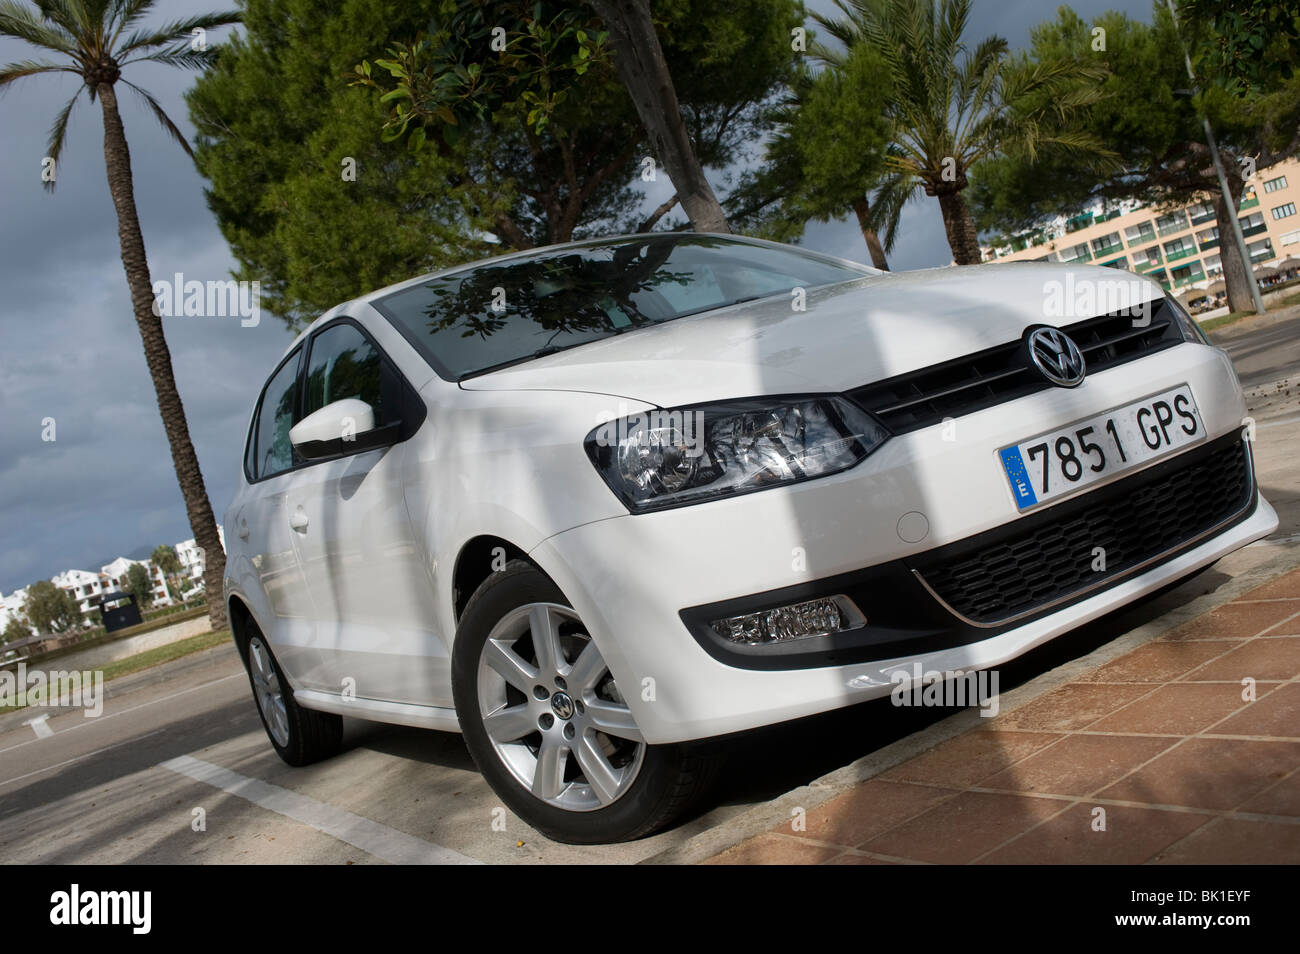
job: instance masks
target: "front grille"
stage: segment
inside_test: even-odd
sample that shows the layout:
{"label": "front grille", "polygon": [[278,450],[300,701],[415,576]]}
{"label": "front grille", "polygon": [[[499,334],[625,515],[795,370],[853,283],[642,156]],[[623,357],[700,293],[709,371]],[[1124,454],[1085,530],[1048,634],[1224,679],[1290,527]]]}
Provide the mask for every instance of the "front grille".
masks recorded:
{"label": "front grille", "polygon": [[[964,618],[986,626],[1000,623],[1098,586],[1173,551],[1246,510],[1254,491],[1248,455],[1243,440],[1236,432],[1210,445],[1184,453],[1144,471],[1038,513],[1027,515],[1004,528],[927,553],[910,565],[941,600]],[[1105,571],[1093,570],[1098,546],[1104,551]]]}
{"label": "front grille", "polygon": [[[902,434],[1043,390],[1053,386],[1031,365],[1023,338],[957,359],[877,382],[849,392],[849,396],[879,419],[893,434]],[[1183,342],[1180,332],[1160,302],[1144,322],[1124,312],[1092,318],[1061,328],[1076,342],[1085,358],[1089,375]]]}

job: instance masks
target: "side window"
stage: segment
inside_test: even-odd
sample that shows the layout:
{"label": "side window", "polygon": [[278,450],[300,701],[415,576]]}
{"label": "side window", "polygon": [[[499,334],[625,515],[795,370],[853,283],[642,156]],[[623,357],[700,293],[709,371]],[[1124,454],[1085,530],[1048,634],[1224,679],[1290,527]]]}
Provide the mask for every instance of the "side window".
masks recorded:
{"label": "side window", "polygon": [[320,332],[312,341],[306,379],[304,416],[332,403],[347,398],[358,398],[374,408],[376,426],[383,426],[396,420],[400,399],[399,380],[376,346],[354,325],[342,323]]}
{"label": "side window", "polygon": [[294,461],[289,432],[295,421],[296,386],[300,352],[295,352],[267,384],[258,412],[255,425],[255,462],[254,479],[260,479],[290,469]]}

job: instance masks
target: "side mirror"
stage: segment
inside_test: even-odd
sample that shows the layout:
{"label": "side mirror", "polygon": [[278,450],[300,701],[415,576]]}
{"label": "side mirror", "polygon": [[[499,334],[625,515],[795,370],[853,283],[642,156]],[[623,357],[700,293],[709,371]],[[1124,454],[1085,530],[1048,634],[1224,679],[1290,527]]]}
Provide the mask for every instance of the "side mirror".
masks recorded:
{"label": "side mirror", "polygon": [[347,453],[372,449],[395,441],[399,425],[395,423],[376,429],[373,408],[365,402],[355,398],[347,398],[327,405],[309,415],[291,428],[289,436],[293,447],[305,460],[315,460]]}

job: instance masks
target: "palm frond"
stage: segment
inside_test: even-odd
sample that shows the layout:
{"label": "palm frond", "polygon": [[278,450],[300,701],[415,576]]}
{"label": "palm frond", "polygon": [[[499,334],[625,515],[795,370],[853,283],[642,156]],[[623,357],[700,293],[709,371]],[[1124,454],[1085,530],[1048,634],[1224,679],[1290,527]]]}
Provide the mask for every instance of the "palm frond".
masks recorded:
{"label": "palm frond", "polygon": [[190,145],[183,134],[153,97],[146,91],[133,83],[124,79],[119,80],[138,94],[147,104],[160,124],[175,141],[180,144],[190,158],[194,160],[194,154]]}
{"label": "palm frond", "polygon": [[0,0],[0,35],[22,40],[32,45],[73,56],[77,50],[76,41],[67,31],[43,20],[36,15],[32,8],[12,0]]}
{"label": "palm frond", "polygon": [[137,30],[125,37],[115,49],[115,56],[124,57],[134,52],[174,45],[181,41],[189,42],[192,32],[197,29],[208,30],[241,22],[241,15],[239,11],[226,11],[218,13],[206,14],[172,22],[156,29]]}
{"label": "palm frond", "polygon": [[46,156],[53,161],[56,172],[55,178],[44,182],[44,186],[49,193],[55,191],[58,164],[66,136],[67,128],[71,112],[82,90],[79,90],[58,114],[50,130]]}
{"label": "palm frond", "polygon": [[122,66],[132,63],[146,61],[189,69],[204,69],[214,61],[217,52],[215,47],[195,48],[187,41],[169,48],[131,57],[122,61]]}
{"label": "palm frond", "polygon": [[53,63],[34,61],[21,61],[0,67],[0,91],[15,81],[28,76],[46,73],[59,72],[78,73],[74,68]]}

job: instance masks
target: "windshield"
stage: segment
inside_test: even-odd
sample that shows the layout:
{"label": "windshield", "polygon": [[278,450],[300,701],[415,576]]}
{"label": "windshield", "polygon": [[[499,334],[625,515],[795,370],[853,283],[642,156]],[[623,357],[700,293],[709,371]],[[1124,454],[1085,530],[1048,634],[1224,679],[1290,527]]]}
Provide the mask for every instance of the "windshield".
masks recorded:
{"label": "windshield", "polygon": [[674,233],[546,252],[525,258],[477,266],[434,278],[378,299],[373,303],[424,355],[443,378],[455,380],[634,329],[741,302],[864,277],[871,272],[796,249],[767,247],[710,236]]}

